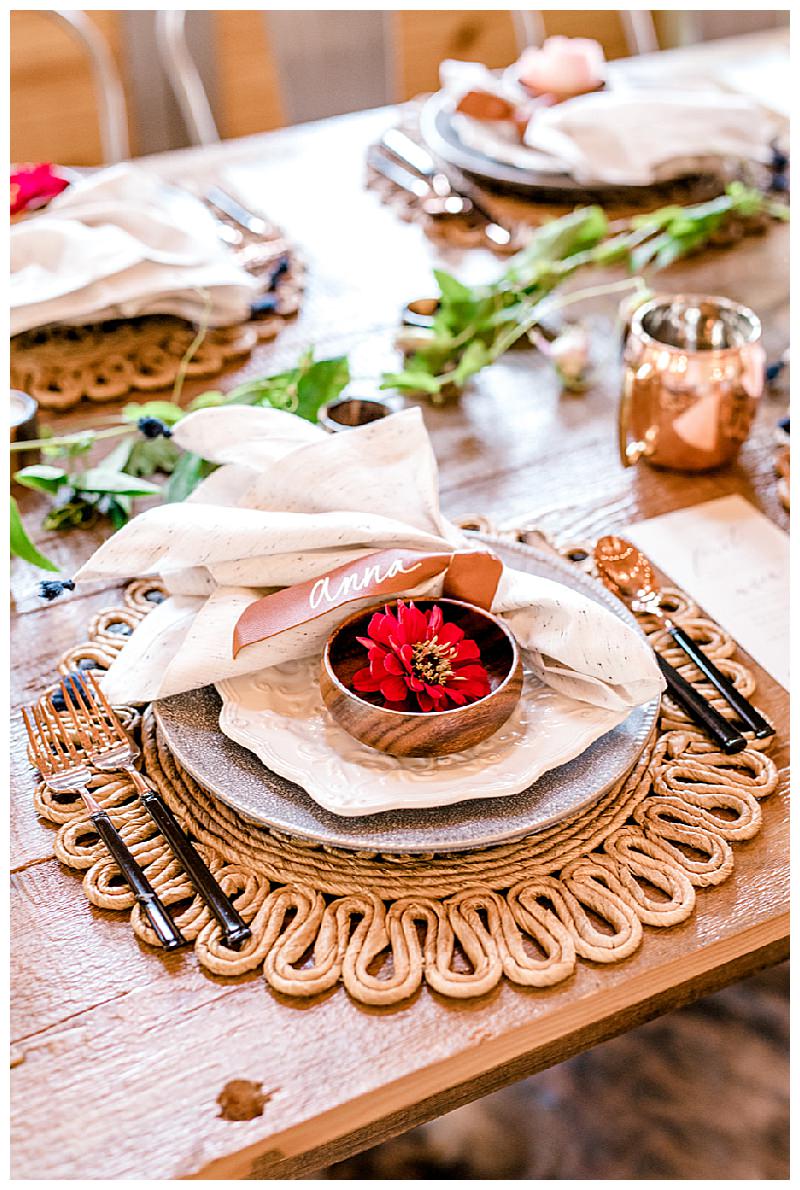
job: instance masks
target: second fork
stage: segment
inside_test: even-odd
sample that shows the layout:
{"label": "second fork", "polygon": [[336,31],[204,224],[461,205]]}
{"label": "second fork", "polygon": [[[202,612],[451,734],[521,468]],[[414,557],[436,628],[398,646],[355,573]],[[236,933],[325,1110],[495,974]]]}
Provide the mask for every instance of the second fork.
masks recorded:
{"label": "second fork", "polygon": [[[220,886],[167,805],[136,768],[134,762],[139,754],[139,749],[126,732],[106,698],[93,672],[87,670],[80,683],[74,679],[62,679],[62,691],[77,735],[92,767],[102,772],[125,772],[130,778],[141,801],[189,877],[194,887],[220,924],[225,944],[235,950],[251,936],[251,931]],[[77,711],[82,711],[83,722]]]}

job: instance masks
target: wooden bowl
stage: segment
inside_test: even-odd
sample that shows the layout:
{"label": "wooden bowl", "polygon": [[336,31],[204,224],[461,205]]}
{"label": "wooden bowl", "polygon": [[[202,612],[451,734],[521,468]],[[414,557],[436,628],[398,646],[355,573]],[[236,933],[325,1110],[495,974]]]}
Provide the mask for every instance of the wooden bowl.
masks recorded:
{"label": "wooden bowl", "polygon": [[352,396],[338,399],[322,406],[318,414],[318,423],[329,432],[338,432],[368,424],[387,417],[394,411],[389,402],[381,398]]}
{"label": "wooden bowl", "polygon": [[436,600],[414,600],[415,606],[426,612],[438,603],[447,622],[454,622],[478,645],[491,685],[491,694],[473,703],[440,712],[409,711],[389,709],[379,704],[381,695],[358,694],[351,688],[353,675],[366,664],[366,650],[355,638],[367,635],[367,627],[372,616],[382,605],[359,611],[343,621],[328,639],[322,657],[320,679],[321,692],[328,712],[343,729],[368,746],[397,757],[435,757],[465,750],[485,740],[497,731],[512,713],[520,697],[523,680],[521,658],[513,634],[498,618],[471,604],[443,598]]}

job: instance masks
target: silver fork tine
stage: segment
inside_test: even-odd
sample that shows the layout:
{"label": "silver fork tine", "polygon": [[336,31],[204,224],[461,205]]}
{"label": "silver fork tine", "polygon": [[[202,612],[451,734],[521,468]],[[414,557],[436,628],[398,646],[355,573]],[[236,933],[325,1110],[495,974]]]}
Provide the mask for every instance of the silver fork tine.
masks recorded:
{"label": "silver fork tine", "polygon": [[122,743],[128,743],[128,738],[116,713],[110,705],[93,671],[89,671],[86,675],[91,689],[105,713],[116,738]]}
{"label": "silver fork tine", "polygon": [[30,749],[37,767],[44,771],[50,771],[51,767],[50,763],[42,744],[38,730],[38,725],[34,724],[32,717],[26,708],[22,708],[22,714],[28,736]]}
{"label": "silver fork tine", "polygon": [[[186,941],[112,821],[109,814],[98,802],[88,787],[91,777],[88,758],[79,753],[52,701],[49,694],[43,704],[34,704],[29,708],[22,708],[22,715],[29,740],[31,758],[47,785],[56,793],[78,793],[96,830],[132,891],[137,902],[148,918],[158,939],[167,950],[176,949]],[[67,706],[74,710],[71,700],[67,697]],[[82,743],[87,733],[78,733]]]}
{"label": "silver fork tine", "polygon": [[49,715],[50,721],[58,725],[59,729],[59,734],[63,740],[72,759],[76,761],[79,759],[78,753],[68,732],[62,730],[61,722],[57,711],[52,700],[52,695],[46,695],[46,704]]}
{"label": "silver fork tine", "polygon": [[32,710],[35,719],[53,771],[60,771],[64,769],[67,763],[60,739],[53,729],[51,721],[39,705],[34,704]]}
{"label": "silver fork tine", "polygon": [[[91,704],[83,684],[73,679],[69,681],[69,688],[66,679],[62,679],[62,687],[65,693],[65,701],[68,706],[74,706],[73,700],[78,703],[88,722],[86,732],[91,741],[99,743],[101,747],[109,747],[114,741],[109,732],[103,715],[96,713],[98,709]],[[70,691],[74,691],[73,699],[70,698]]]}
{"label": "silver fork tine", "polygon": [[82,746],[85,750],[89,749],[93,741],[93,733],[82,725],[78,716],[72,696],[72,685],[68,688],[63,678],[61,684],[62,695],[77,734]]}

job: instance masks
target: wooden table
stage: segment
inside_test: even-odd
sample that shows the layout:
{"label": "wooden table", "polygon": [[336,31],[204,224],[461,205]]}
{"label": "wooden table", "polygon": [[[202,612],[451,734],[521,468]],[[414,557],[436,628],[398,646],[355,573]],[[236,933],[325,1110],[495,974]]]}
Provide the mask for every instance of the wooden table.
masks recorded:
{"label": "wooden table", "polygon": [[[81,638],[90,615],[115,601],[117,590],[79,591],[49,607],[34,595],[39,574],[21,562],[13,567],[12,885],[14,1177],[27,1178],[280,1177],[313,1171],[785,957],[788,945],[786,776],[788,721],[786,693],[761,673],[757,700],[780,726],[774,755],[782,769],[781,789],[765,806],[765,829],[755,841],[737,847],[735,873],[724,886],[699,894],[696,914],[675,930],[650,930],[636,955],[607,969],[582,961],[570,981],[550,990],[528,992],[504,983],[484,999],[452,1004],[423,988],[413,1004],[397,1010],[364,1009],[339,990],[309,1003],[273,995],[259,974],[227,983],[200,970],[191,952],[165,957],[137,944],[124,918],[98,911],[85,902],[78,879],[51,856],[51,833],[35,817],[17,707],[37,695],[61,652]],[[622,470],[617,460],[614,421],[619,378],[611,299],[589,309],[597,360],[596,381],[584,396],[560,395],[551,371],[532,352],[516,351],[484,374],[455,407],[424,410],[441,469],[442,508],[452,517],[475,512],[501,522],[536,513],[543,529],[572,538],[591,537],[658,513],[738,491],[785,527],[772,472],[772,432],[783,403],[768,396],[737,467],[693,478],[647,469]],[[439,254],[417,227],[401,223],[363,187],[363,152],[369,140],[392,119],[382,110],[153,160],[147,168],[194,182],[225,176],[258,199],[303,247],[310,265],[310,287],[301,316],[275,345],[262,349],[237,376],[274,371],[312,341],[321,355],[351,349],[358,371],[371,376],[392,359],[391,330],[404,301],[431,291],[430,267],[438,260],[468,279],[491,276],[499,265],[485,252]],[[660,275],[661,288],[716,292],[752,305],[763,321],[767,353],[774,358],[788,343],[787,229],[775,226],[766,237],[693,258]],[[98,543],[97,532],[42,533],[39,498],[17,490],[36,541],[70,574]],[[220,1118],[216,1096],[234,1078],[260,1081],[268,1097],[262,1114],[241,1123]],[[52,421],[64,430],[96,423],[111,410],[90,405]],[[736,51],[751,64],[762,38]]]}

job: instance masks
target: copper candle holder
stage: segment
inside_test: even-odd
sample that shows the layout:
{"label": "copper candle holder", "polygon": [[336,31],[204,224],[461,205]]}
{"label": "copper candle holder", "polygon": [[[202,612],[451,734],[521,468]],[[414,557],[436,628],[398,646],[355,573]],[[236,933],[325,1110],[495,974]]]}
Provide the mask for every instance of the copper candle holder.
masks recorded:
{"label": "copper candle holder", "polygon": [[[14,444],[38,438],[38,404],[35,399],[25,392],[11,389],[10,394],[10,443]],[[39,454],[38,449],[32,446],[30,450],[16,452],[16,457],[13,461],[12,472],[34,463],[38,460]]]}
{"label": "copper candle holder", "polygon": [[656,466],[691,472],[711,470],[732,461],[748,436],[765,380],[765,355],[760,342],[761,324],[752,310],[724,298],[693,295],[659,296],[641,306],[633,315],[624,353],[625,367],[623,390],[619,410],[619,452],[624,467],[642,460]]}

